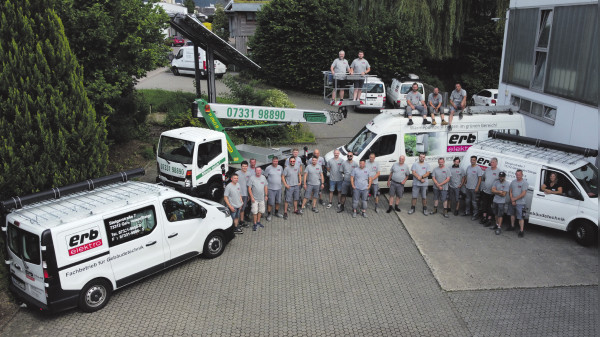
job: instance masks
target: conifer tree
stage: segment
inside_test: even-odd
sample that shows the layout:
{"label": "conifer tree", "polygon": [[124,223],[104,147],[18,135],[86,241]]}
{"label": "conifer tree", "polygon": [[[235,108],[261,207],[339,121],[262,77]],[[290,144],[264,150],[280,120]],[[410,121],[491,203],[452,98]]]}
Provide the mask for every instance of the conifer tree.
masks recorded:
{"label": "conifer tree", "polygon": [[0,89],[0,194],[2,200],[15,195],[21,195],[94,177],[104,174],[108,161],[108,151],[105,120],[97,118],[94,110],[87,97],[82,78],[82,70],[72,52],[65,36],[63,26],[53,7],[53,2],[48,0],[0,0]]}

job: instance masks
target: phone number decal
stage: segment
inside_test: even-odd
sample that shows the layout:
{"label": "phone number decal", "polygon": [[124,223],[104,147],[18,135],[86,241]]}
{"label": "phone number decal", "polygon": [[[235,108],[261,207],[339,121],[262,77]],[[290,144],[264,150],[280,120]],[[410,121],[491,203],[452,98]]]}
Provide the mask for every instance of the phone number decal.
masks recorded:
{"label": "phone number decal", "polygon": [[260,109],[257,111],[253,110],[255,109],[230,107],[227,110],[227,117],[232,118],[247,118],[254,119],[277,120],[285,120],[285,114],[286,114],[284,110],[280,110]]}

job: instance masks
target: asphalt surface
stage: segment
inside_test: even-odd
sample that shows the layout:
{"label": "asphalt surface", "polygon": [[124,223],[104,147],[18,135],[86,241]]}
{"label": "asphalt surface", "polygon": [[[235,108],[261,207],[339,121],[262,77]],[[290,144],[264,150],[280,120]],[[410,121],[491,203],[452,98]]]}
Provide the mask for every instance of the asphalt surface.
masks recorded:
{"label": "asphalt surface", "polygon": [[[566,234],[533,226],[527,227],[525,237],[520,239],[510,232],[496,236],[490,230],[466,219],[452,217],[446,220],[438,216],[424,216],[419,212],[408,216],[409,194],[400,203],[403,212],[375,213],[373,201],[369,204],[368,218],[352,218],[348,212],[339,214],[320,205],[318,214],[308,211],[302,216],[291,216],[289,220],[275,219],[256,232],[247,230],[229,244],[222,256],[213,260],[194,259],[116,292],[108,305],[98,313],[86,314],[76,309],[54,315],[45,315],[15,306],[16,315],[1,328],[0,333],[7,336],[75,335],[274,336],[598,336],[598,247],[580,247]],[[310,126],[317,137],[317,145],[323,153],[346,142],[373,116],[367,113],[350,113],[349,118],[333,126]],[[320,97],[291,93],[290,98],[300,107],[322,106]],[[384,195],[379,202],[380,209],[386,209],[387,199]]]}

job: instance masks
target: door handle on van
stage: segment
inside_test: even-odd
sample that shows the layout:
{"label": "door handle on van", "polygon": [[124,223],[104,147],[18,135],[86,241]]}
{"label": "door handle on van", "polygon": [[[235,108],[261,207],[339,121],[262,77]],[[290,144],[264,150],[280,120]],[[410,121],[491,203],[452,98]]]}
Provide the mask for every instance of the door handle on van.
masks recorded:
{"label": "door handle on van", "polygon": [[154,241],[147,243],[146,246],[151,246],[157,243],[157,241]]}
{"label": "door handle on van", "polygon": [[545,194],[537,194],[537,196],[544,197],[545,197]]}
{"label": "door handle on van", "polygon": [[22,267],[16,263],[13,263],[13,266],[20,271],[22,271]]}
{"label": "door handle on van", "polygon": [[179,233],[175,233],[170,235],[169,234],[168,238],[172,238],[177,236],[178,234]]}
{"label": "door handle on van", "polygon": [[394,159],[390,160],[388,161],[390,162],[396,162],[396,160]]}

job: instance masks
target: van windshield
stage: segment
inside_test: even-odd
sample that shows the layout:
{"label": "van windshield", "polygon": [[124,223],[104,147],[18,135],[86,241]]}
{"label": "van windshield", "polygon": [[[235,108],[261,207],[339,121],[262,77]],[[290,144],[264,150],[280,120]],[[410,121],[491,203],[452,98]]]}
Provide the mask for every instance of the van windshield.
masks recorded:
{"label": "van windshield", "polygon": [[[400,92],[401,90],[401,94],[406,94],[411,90],[412,86],[412,84],[402,84],[401,87]],[[418,87],[418,92],[422,94],[423,94],[423,88],[420,84]]]}
{"label": "van windshield", "polygon": [[593,165],[589,163],[575,170],[571,171],[573,175],[578,181],[585,191],[587,195],[591,198],[598,198],[598,168]]}
{"label": "van windshield", "polygon": [[359,132],[345,147],[346,150],[352,152],[356,155],[360,154],[365,148],[365,147],[378,135],[365,127],[363,127]]}
{"label": "van windshield", "polygon": [[384,92],[383,85],[379,83],[366,83],[366,92],[369,93],[382,93]]}
{"label": "van windshield", "polygon": [[191,164],[193,156],[193,151],[195,144],[194,142],[179,139],[165,136],[162,136],[160,140],[158,151],[158,157],[166,160],[184,164]]}

